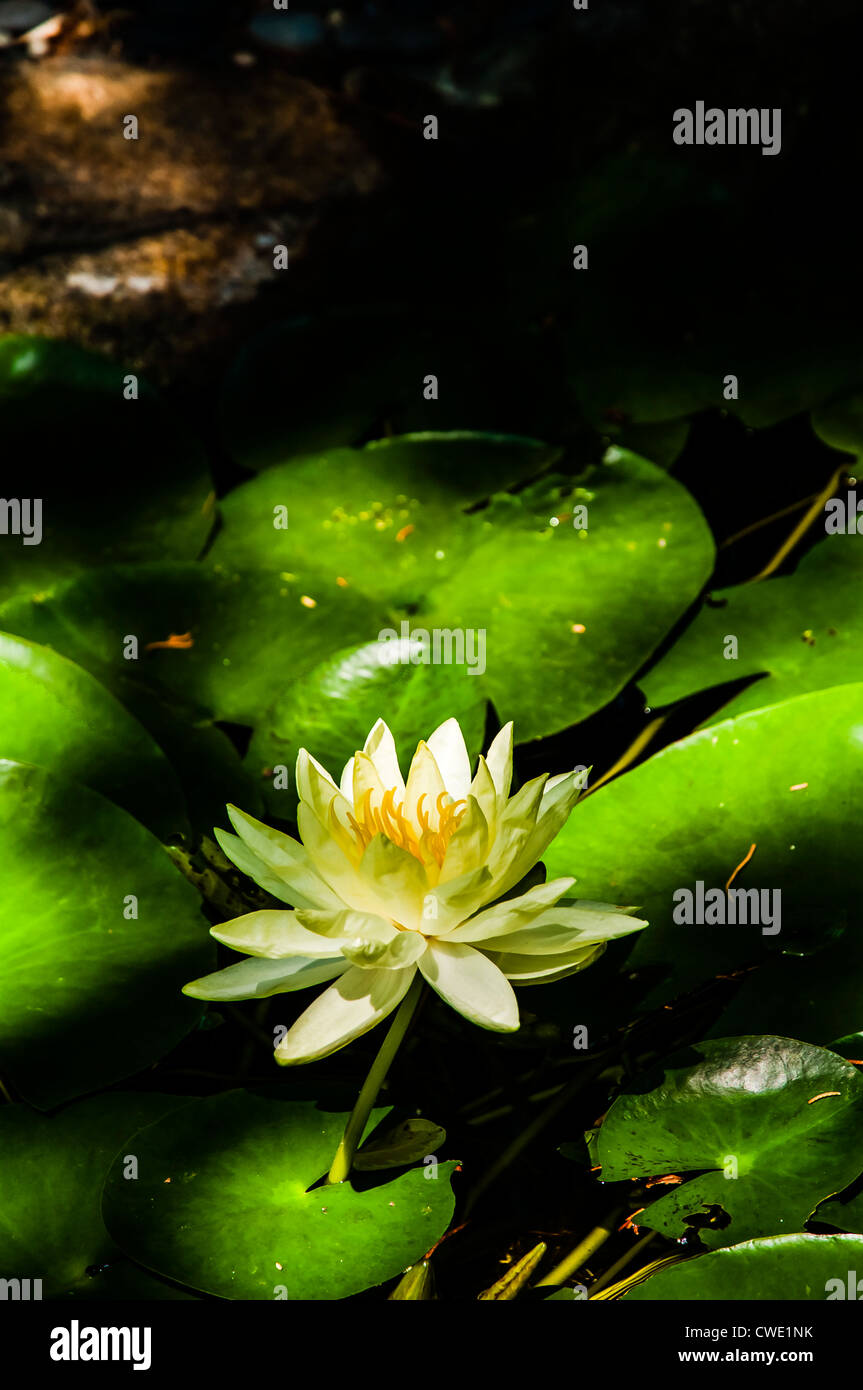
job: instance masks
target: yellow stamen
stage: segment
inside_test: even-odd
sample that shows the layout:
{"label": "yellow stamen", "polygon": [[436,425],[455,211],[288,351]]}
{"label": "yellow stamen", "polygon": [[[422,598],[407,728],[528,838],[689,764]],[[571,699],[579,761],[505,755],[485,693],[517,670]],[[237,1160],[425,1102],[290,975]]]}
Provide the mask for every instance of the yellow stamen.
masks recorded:
{"label": "yellow stamen", "polygon": [[[428,865],[434,859],[438,867],[442,866],[450,840],[462,821],[467,808],[466,800],[453,801],[445,791],[437,797],[438,829],[431,827],[429,816],[423,805],[427,794],[423,793],[416,806],[416,821],[421,829],[418,837],[416,827],[408,818],[403,801],[396,802],[397,791],[393,787],[386,791],[378,806],[371,805],[372,789],[368,788],[353,813],[347,813],[354,839],[353,848],[362,854],[376,834],[382,834],[397,846],[406,850],[421,862]],[[347,829],[336,822],[331,806],[331,821],[340,833]]]}

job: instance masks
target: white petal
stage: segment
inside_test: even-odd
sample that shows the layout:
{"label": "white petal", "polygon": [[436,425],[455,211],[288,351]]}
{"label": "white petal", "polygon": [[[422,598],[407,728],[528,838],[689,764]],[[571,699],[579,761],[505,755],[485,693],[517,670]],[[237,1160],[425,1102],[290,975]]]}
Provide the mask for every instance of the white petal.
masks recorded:
{"label": "white petal", "polygon": [[275,1051],[276,1060],[282,1064],[298,1064],[324,1058],[367,1032],[394,1010],[407,992],[417,970],[412,966],[402,970],[348,968],[338,981],[317,998],[296,1021]]}
{"label": "white petal", "polygon": [[449,841],[440,871],[439,882],[446,883],[462,876],[486,861],[489,848],[489,828],[485,817],[476,799],[469,795],[466,808],[461,822]]}
{"label": "white petal", "polygon": [[367,968],[400,968],[414,963],[426,949],[426,939],[417,931],[399,929],[392,921],[379,916],[350,911],[337,914],[303,912],[297,915],[298,922],[308,929],[308,935],[316,934],[321,951],[331,953],[337,947],[351,964]]}
{"label": "white petal", "polygon": [[353,806],[359,810],[364,807],[366,796],[370,793],[368,805],[374,809],[380,807],[386,789],[379,775],[376,765],[367,754],[360,752],[355,755],[354,761],[352,799]]}
{"label": "white petal", "polygon": [[[505,870],[496,877],[496,885],[499,892],[505,891],[514,885],[539,861],[568,818],[581,793],[585,774],[572,772],[566,775],[550,792],[544,787],[534,827],[515,853]],[[513,798],[503,813],[503,820],[517,798]],[[494,854],[498,852],[497,841]]]}
{"label": "white petal", "polygon": [[499,828],[501,835],[512,830],[532,831],[536,824],[547,780],[547,773],[526,782],[506,803],[499,815]]}
{"label": "white petal", "polygon": [[373,885],[364,880],[359,871],[359,864],[351,861],[331,832],[321,824],[311,807],[301,802],[297,812],[298,828],[315,870],[331,889],[339,908],[347,906],[359,911],[381,914],[381,900]]}
{"label": "white petal", "polygon": [[419,962],[420,971],[428,982],[444,1000],[470,1021],[492,1031],[511,1032],[519,1028],[518,1005],[512,988],[496,965],[473,947],[431,940],[426,953]]}
{"label": "white petal", "polygon": [[[262,910],[243,915],[211,929],[211,935],[217,940],[237,951],[253,956],[277,960],[300,956],[311,958],[333,956],[338,948],[322,936],[306,929],[299,921],[294,913],[274,910]],[[332,918],[338,914],[326,914]]]}
{"label": "white petal", "polygon": [[552,954],[626,936],[643,929],[648,925],[646,921],[633,917],[611,905],[593,904],[586,906],[576,901],[550,907],[528,927],[516,933],[501,936],[499,944],[487,941],[488,948],[539,955]]}
{"label": "white petal", "polygon": [[513,747],[513,724],[510,720],[498,733],[490,746],[486,760],[499,797],[503,800],[509,796],[512,775]]}
{"label": "white petal", "polygon": [[394,738],[389,728],[382,719],[378,719],[366,740],[363,751],[372,759],[384,788],[396,790],[396,804],[404,799],[405,784],[400,770]]}
{"label": "white petal", "polygon": [[297,788],[301,800],[313,809],[322,823],[327,824],[331,804],[335,801],[337,810],[343,821],[352,807],[348,799],[344,797],[326,769],[303,748],[297,756],[296,771]]}
{"label": "white petal", "polygon": [[[427,941],[418,931],[396,930],[388,941],[362,930],[356,937],[342,944],[342,954],[353,965],[366,969],[401,970],[408,966],[414,966],[427,951]],[[371,921],[380,919],[366,919]]]}
{"label": "white petal", "polygon": [[423,813],[434,829],[438,824],[438,800],[447,790],[434,756],[426,743],[421,741],[412,760],[407,781],[405,799],[405,813],[414,826],[418,834],[422,834],[422,827],[416,811],[423,800]]}
{"label": "white petal", "polygon": [[492,877],[492,885],[485,901],[491,901],[518,883],[538,860],[534,860],[524,869],[521,864],[527,861],[526,847],[535,831],[537,817],[547,777],[543,775],[528,782],[499,811],[494,842],[489,851],[488,862]]}
{"label": "white petal", "polygon": [[214,832],[215,839],[228,859],[247,876],[271,895],[284,902],[304,906],[312,906],[311,901],[290,888],[284,879],[257,857],[247,845],[238,837],[215,827]]}
{"label": "white petal", "polygon": [[486,865],[480,865],[457,878],[429,889],[424,898],[421,929],[436,936],[444,935],[472,916],[485,900],[492,877]]}
{"label": "white petal", "polygon": [[412,929],[419,928],[424,899],[429,887],[424,866],[408,851],[400,848],[383,835],[376,835],[366,849],[359,867],[359,874],[369,894],[382,906],[372,910]]}
{"label": "white petal", "polygon": [[455,801],[467,797],[471,781],[470,763],[462,731],[456,718],[450,718],[435,730],[427,741],[441,774],[445,787]]}
{"label": "white petal", "polygon": [[354,757],[351,757],[345,766],[340,781],[340,791],[347,801],[353,804],[353,779]]}
{"label": "white petal", "polygon": [[517,987],[554,982],[586,968],[601,956],[606,948],[603,942],[582,947],[566,954],[552,956],[496,953],[490,957],[507,978]]}
{"label": "white petal", "polygon": [[521,928],[531,930],[529,924],[546,914],[550,908],[576,881],[571,878],[561,878],[537,885],[518,897],[505,900],[481,912],[452,931],[446,937],[447,941],[478,942],[512,933],[522,934]]}
{"label": "white petal", "polygon": [[[337,907],[341,905],[330,887],[317,872],[309,855],[303,845],[229,805],[226,810],[239,838],[239,842],[231,835],[215,830],[216,838],[228,858],[268,891],[295,906],[324,908]],[[256,861],[265,865],[268,872],[266,883],[255,869]],[[272,875],[288,890],[276,893]]]}
{"label": "white petal", "polygon": [[265,998],[279,993],[290,992],[329,981],[344,973],[348,968],[347,962],[340,956],[332,958],[311,960],[301,957],[285,960],[269,960],[258,958],[250,958],[194,981],[184,987],[182,992],[192,997],[220,1002]]}
{"label": "white petal", "polygon": [[569,811],[576,802],[584,789],[590,770],[586,769],[557,775],[548,779],[545,786],[537,820],[538,825],[547,813],[554,811],[564,804],[568,807],[564,815],[568,815]]}
{"label": "white petal", "polygon": [[489,827],[490,837],[495,835],[498,812],[498,796],[492,776],[485,759],[480,754],[477,770],[469,789],[469,795],[474,797],[478,803]]}

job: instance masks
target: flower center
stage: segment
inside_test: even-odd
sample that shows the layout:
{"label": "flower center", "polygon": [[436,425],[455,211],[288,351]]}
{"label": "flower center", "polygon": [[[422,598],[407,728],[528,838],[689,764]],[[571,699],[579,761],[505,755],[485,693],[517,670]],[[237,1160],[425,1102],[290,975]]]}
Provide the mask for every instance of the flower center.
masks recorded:
{"label": "flower center", "polygon": [[391,842],[408,851],[422,863],[427,864],[433,859],[441,867],[450,840],[460,824],[467,808],[467,801],[453,801],[445,791],[439,795],[436,802],[438,823],[436,829],[431,826],[428,812],[424,811],[425,792],[418,800],[414,824],[406,817],[403,801],[395,803],[396,789],[388,789],[377,808],[371,805],[372,790],[368,789],[359,804],[348,817],[357,847],[362,853],[376,834],[384,834]]}

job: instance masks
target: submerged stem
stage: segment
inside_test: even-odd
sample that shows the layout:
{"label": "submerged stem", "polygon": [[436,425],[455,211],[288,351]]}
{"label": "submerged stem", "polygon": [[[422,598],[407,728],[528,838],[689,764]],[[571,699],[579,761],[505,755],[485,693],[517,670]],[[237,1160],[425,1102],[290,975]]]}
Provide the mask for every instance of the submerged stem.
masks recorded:
{"label": "submerged stem", "polygon": [[835,470],[824,489],[817,494],[811,505],[777,552],[764,568],[750,580],[745,581],[749,584],[759,582],[774,573],[823,510],[827,501],[831,498],[843,476],[850,468],[847,460]]}
{"label": "submerged stem", "polygon": [[422,976],[418,973],[400,1005],[382,1045],[368,1073],[347,1124],[327,1178],[327,1183],[338,1183],[346,1180],[350,1173],[355,1153],[361,1139],[370,1114],[397,1051],[404,1037],[416,1009],[424,984]]}
{"label": "submerged stem", "polygon": [[468,1196],[465,1208],[465,1216],[469,1214],[484,1193],[548,1124],[582,1088],[590,1084],[605,1068],[607,1062],[602,1057],[591,1067],[558,1089],[545,1107],[511,1142],[483,1175]]}
{"label": "submerged stem", "polygon": [[536,1287],[561,1284],[577,1272],[582,1265],[596,1253],[615,1231],[620,1217],[624,1214],[625,1208],[617,1207],[609,1214],[604,1221],[599,1224],[557,1265],[537,1283]]}

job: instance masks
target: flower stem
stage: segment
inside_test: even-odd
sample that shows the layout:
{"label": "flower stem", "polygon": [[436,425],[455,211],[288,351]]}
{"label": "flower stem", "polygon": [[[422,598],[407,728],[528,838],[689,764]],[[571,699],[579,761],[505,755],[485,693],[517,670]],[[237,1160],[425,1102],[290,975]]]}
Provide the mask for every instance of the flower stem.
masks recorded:
{"label": "flower stem", "polygon": [[843,475],[849,471],[849,464],[847,460],[836,469],[822,492],[817,495],[809,508],[777,552],[764,568],[750,580],[745,581],[749,584],[761,581],[774,573],[823,510],[826,503],[839,485]]}
{"label": "flower stem", "polygon": [[614,1232],[620,1218],[626,1208],[620,1207],[613,1210],[603,1222],[598,1225],[553,1269],[539,1281],[536,1287],[562,1284],[580,1269],[583,1264],[595,1254]]}
{"label": "flower stem", "polygon": [[351,1114],[329,1172],[327,1183],[338,1183],[346,1180],[351,1170],[355,1153],[361,1139],[370,1114],[397,1051],[404,1037],[416,1009],[424,984],[422,976],[418,973],[408,992],[402,1001],[381,1047],[370,1069]]}

